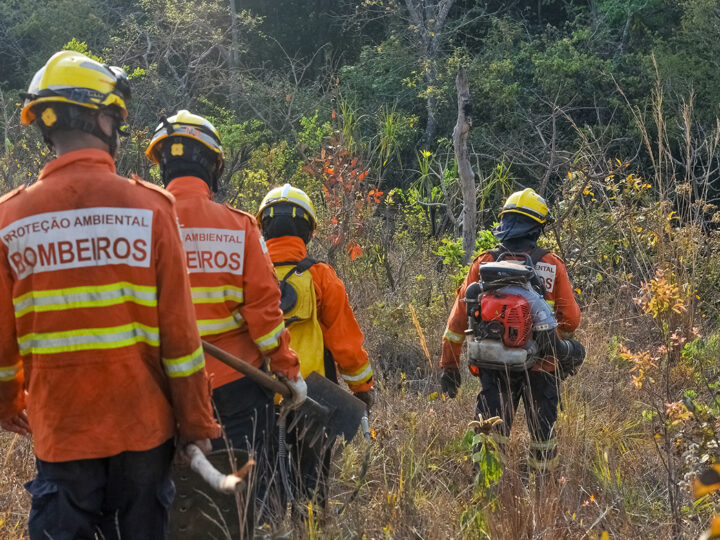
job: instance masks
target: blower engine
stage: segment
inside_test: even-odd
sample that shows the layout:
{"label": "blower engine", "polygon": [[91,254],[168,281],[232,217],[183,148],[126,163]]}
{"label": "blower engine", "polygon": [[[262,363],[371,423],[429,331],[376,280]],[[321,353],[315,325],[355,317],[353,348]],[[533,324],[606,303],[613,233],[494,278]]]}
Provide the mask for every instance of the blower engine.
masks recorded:
{"label": "blower engine", "polygon": [[[466,290],[466,298],[468,321],[468,351],[470,372],[477,376],[481,369],[521,371],[531,367],[538,356],[539,348],[534,336],[539,332],[550,332],[554,334],[557,322],[552,311],[544,300],[544,289],[536,274],[530,256],[507,253],[500,256],[497,261],[479,265],[480,281],[470,284]],[[506,256],[525,257],[525,261],[505,260]]]}

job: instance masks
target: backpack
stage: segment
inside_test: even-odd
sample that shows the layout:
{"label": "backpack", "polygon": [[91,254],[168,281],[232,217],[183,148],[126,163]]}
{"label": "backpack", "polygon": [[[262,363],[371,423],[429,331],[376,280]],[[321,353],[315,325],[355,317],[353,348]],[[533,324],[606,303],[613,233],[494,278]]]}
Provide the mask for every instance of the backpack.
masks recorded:
{"label": "backpack", "polygon": [[[552,311],[545,301],[544,288],[533,267],[548,252],[537,248],[530,254],[515,254],[505,250],[490,252],[495,260],[479,265],[479,281],[468,286],[466,290],[466,298],[469,327],[468,353],[470,370],[473,375],[479,375],[481,369],[519,371],[529,369],[536,361],[537,346],[533,338],[533,332],[552,330],[558,325]],[[508,257],[525,257],[524,261],[509,260]]]}
{"label": "backpack", "polygon": [[298,261],[287,261],[274,263],[275,271],[279,283],[281,294],[281,307],[286,325],[290,334],[290,347],[297,353],[300,363],[300,371],[304,379],[315,371],[325,376],[324,344],[322,332],[317,316],[317,308],[316,297],[313,279],[309,269],[319,261],[308,258]]}

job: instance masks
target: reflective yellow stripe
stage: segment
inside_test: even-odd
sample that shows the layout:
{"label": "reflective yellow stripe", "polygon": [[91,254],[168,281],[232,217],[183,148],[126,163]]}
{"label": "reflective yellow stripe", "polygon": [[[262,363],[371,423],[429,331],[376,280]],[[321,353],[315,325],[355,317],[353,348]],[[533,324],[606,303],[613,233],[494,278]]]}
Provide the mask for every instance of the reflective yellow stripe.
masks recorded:
{"label": "reflective yellow stripe", "polygon": [[237,311],[234,314],[226,318],[197,320],[198,329],[201,336],[214,335],[223,333],[241,327],[243,323],[243,318]]}
{"label": "reflective yellow stripe", "polygon": [[368,381],[373,375],[373,371],[369,363],[366,363],[361,369],[354,372],[346,372],[340,371],[342,377],[346,382],[354,384],[361,384]]}
{"label": "reflective yellow stripe", "polygon": [[448,328],[447,327],[443,337],[446,339],[452,342],[457,343],[463,343],[465,339],[465,335],[458,334],[452,331]]}
{"label": "reflective yellow stripe", "polygon": [[254,340],[260,351],[263,352],[270,350],[278,346],[279,338],[285,328],[284,320],[276,327],[268,333]]}
{"label": "reflective yellow stripe", "polygon": [[528,456],[527,461],[528,466],[533,469],[539,471],[549,471],[554,469],[558,466],[559,462],[559,456],[555,456],[554,458],[547,460],[540,460],[536,459],[531,456]]}
{"label": "reflective yellow stripe", "polygon": [[244,301],[244,293],[242,288],[230,286],[219,286],[215,287],[191,287],[193,304],[216,303],[222,303],[226,301],[231,300],[241,303]]}
{"label": "reflective yellow stripe", "polygon": [[546,300],[546,302],[553,311],[555,310],[555,301],[553,300]]}
{"label": "reflective yellow stripe", "polygon": [[531,441],[529,447],[532,450],[537,450],[542,451],[551,450],[557,447],[557,439],[553,438],[547,441]]}
{"label": "reflective yellow stripe", "polygon": [[21,354],[47,354],[85,350],[122,348],[141,342],[154,346],[159,346],[159,329],[134,322],[129,324],[112,327],[79,329],[61,332],[43,333],[32,333],[21,336],[17,339],[19,348]]}
{"label": "reflective yellow stripe", "polygon": [[205,365],[203,349],[200,347],[192,353],[182,357],[171,359],[163,358],[162,360],[165,370],[169,377],[174,378],[189,376],[204,368]]}
{"label": "reflective yellow stripe", "polygon": [[18,318],[30,312],[36,312],[55,311],[82,308],[109,306],[129,302],[151,307],[157,305],[157,292],[154,286],[142,286],[126,282],[118,282],[106,285],[78,287],[61,289],[32,291],[13,299],[16,317]]}
{"label": "reflective yellow stripe", "polygon": [[19,362],[13,365],[9,366],[0,366],[0,382],[7,382],[16,379],[18,375],[22,369],[22,362]]}

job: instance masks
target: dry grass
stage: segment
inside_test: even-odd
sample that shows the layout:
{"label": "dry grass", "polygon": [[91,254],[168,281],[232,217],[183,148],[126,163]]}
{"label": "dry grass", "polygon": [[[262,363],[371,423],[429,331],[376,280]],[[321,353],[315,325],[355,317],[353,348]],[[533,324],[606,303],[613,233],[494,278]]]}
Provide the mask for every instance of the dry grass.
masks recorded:
{"label": "dry grass", "polygon": [[34,458],[29,440],[14,434],[4,432],[0,432],[0,458],[2,465],[0,472],[0,538],[11,540],[10,539],[22,538],[26,523],[30,500],[29,495],[22,485],[34,476]]}
{"label": "dry grass", "polygon": [[[373,442],[371,467],[359,498],[347,511],[343,519],[330,518],[322,530],[323,537],[344,538],[492,538],[540,539],[545,538],[599,538],[603,531],[608,531],[612,538],[669,537],[670,524],[664,510],[662,485],[664,473],[659,468],[651,443],[633,418],[636,412],[632,403],[607,402],[625,382],[618,374],[614,378],[602,354],[593,354],[583,373],[565,386],[563,409],[558,425],[561,465],[555,476],[541,485],[520,478],[529,437],[522,418],[517,419],[509,450],[509,463],[496,493],[484,498],[473,489],[473,474],[463,436],[467,422],[471,419],[478,385],[475,381],[467,382],[458,398],[452,401],[428,400],[428,396],[409,392],[386,391],[372,420],[378,436]],[[339,458],[335,494],[340,501],[350,490],[362,456],[361,443],[355,443]]]}

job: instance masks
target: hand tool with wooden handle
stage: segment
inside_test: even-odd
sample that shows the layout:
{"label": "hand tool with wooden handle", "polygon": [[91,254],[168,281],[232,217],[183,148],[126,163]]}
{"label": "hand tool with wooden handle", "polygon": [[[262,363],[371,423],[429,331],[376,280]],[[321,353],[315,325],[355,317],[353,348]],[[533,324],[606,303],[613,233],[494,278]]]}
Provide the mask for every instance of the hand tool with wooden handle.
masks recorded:
{"label": "hand tool with wooden handle", "polygon": [[[313,372],[305,379],[308,387],[308,396],[304,403],[294,414],[299,415],[305,415],[326,431],[328,437],[331,441],[337,435],[342,435],[348,443],[357,432],[366,408],[364,403],[353,395],[317,372]],[[290,389],[278,379],[221,349],[203,340],[203,349],[219,361],[238,371],[263,387],[281,395],[286,398],[291,396]]]}

